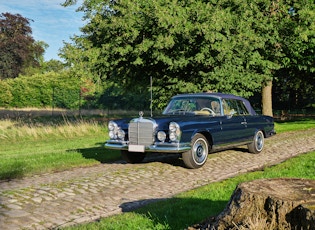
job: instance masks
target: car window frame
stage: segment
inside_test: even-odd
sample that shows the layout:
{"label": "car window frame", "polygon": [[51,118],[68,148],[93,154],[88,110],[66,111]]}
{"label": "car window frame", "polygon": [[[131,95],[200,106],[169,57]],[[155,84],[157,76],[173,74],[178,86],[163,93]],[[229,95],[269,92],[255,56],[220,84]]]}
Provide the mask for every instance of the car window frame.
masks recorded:
{"label": "car window frame", "polygon": [[[201,102],[197,100],[204,99],[208,99],[209,101],[209,106],[206,107],[213,109],[212,108],[212,104],[210,104],[214,101],[218,103],[218,108],[220,109],[216,111],[216,116],[222,116],[223,113],[222,108],[222,102],[219,98],[211,96],[196,96],[194,97],[180,97],[172,98],[172,99],[165,108],[163,112],[164,115],[169,114],[173,114],[177,111],[176,109],[172,110],[170,110],[176,102],[174,101],[177,100],[186,100],[195,101],[196,103],[196,105],[199,105],[199,106],[205,108],[198,103]],[[195,112],[192,110],[184,110],[183,108],[177,110],[179,111],[182,109],[183,109],[184,112]],[[203,108],[199,108],[196,106],[195,111],[201,109]]]}
{"label": "car window frame", "polygon": [[222,103],[223,111],[224,115],[229,116],[245,116],[250,115],[250,114],[246,106],[242,100],[226,98],[224,98],[223,100],[222,98]]}

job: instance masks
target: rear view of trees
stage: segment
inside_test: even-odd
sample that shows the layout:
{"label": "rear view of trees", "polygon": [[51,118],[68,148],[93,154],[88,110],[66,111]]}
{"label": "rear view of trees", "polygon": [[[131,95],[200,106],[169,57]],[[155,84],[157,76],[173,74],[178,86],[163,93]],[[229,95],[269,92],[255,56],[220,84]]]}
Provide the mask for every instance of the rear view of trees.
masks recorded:
{"label": "rear view of trees", "polygon": [[18,14],[14,15],[9,13],[2,13],[0,16],[0,79],[12,78],[16,78],[20,74],[27,68],[37,66],[40,58],[43,54],[44,50],[40,43],[36,43],[32,36],[32,31],[29,19],[25,18]]}

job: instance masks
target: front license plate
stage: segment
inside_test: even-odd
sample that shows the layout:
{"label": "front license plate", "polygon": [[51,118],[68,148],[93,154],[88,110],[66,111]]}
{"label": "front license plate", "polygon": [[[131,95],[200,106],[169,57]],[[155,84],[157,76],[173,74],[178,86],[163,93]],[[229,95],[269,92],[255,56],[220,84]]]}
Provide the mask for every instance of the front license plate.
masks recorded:
{"label": "front license plate", "polygon": [[145,152],[145,146],[143,145],[129,145],[128,147],[128,151],[131,152]]}

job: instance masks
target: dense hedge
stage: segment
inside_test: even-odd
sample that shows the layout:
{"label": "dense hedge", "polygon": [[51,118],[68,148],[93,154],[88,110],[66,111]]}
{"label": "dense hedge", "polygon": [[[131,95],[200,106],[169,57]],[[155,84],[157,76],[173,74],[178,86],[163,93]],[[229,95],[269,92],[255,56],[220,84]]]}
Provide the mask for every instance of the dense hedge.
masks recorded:
{"label": "dense hedge", "polygon": [[149,92],[130,93],[120,92],[119,86],[106,83],[98,85],[97,90],[95,84],[89,80],[81,80],[65,71],[57,73],[53,72],[49,72],[44,74],[36,74],[32,76],[21,76],[14,79],[0,80],[0,107],[11,108],[23,108],[27,107],[44,108],[46,107],[73,109],[78,109],[83,108],[87,109],[91,108],[133,110],[150,110],[150,105]]}
{"label": "dense hedge", "polygon": [[19,108],[26,107],[50,107],[52,106],[68,108],[77,108],[79,103],[80,84],[80,80],[74,77],[68,76],[66,72],[56,73],[50,72],[45,74],[36,74],[32,76],[23,76],[13,79],[9,79],[0,81],[0,107],[15,107]]}

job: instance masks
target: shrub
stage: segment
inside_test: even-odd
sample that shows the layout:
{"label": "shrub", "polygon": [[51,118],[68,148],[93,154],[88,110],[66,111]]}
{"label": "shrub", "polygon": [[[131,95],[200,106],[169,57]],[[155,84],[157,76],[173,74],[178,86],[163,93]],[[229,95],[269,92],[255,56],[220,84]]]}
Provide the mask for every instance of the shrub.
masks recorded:
{"label": "shrub", "polygon": [[0,82],[0,88],[1,92],[0,101],[0,106],[5,107],[15,107],[19,108],[26,107],[50,107],[52,106],[66,108],[77,108],[79,103],[80,97],[79,98],[80,81],[79,79],[68,75],[67,71],[57,73],[51,72],[29,76],[21,76],[17,78],[4,80]]}
{"label": "shrub", "polygon": [[11,92],[11,86],[5,81],[1,81],[0,79],[0,107],[8,107],[11,103],[12,99],[13,101],[13,96]]}

